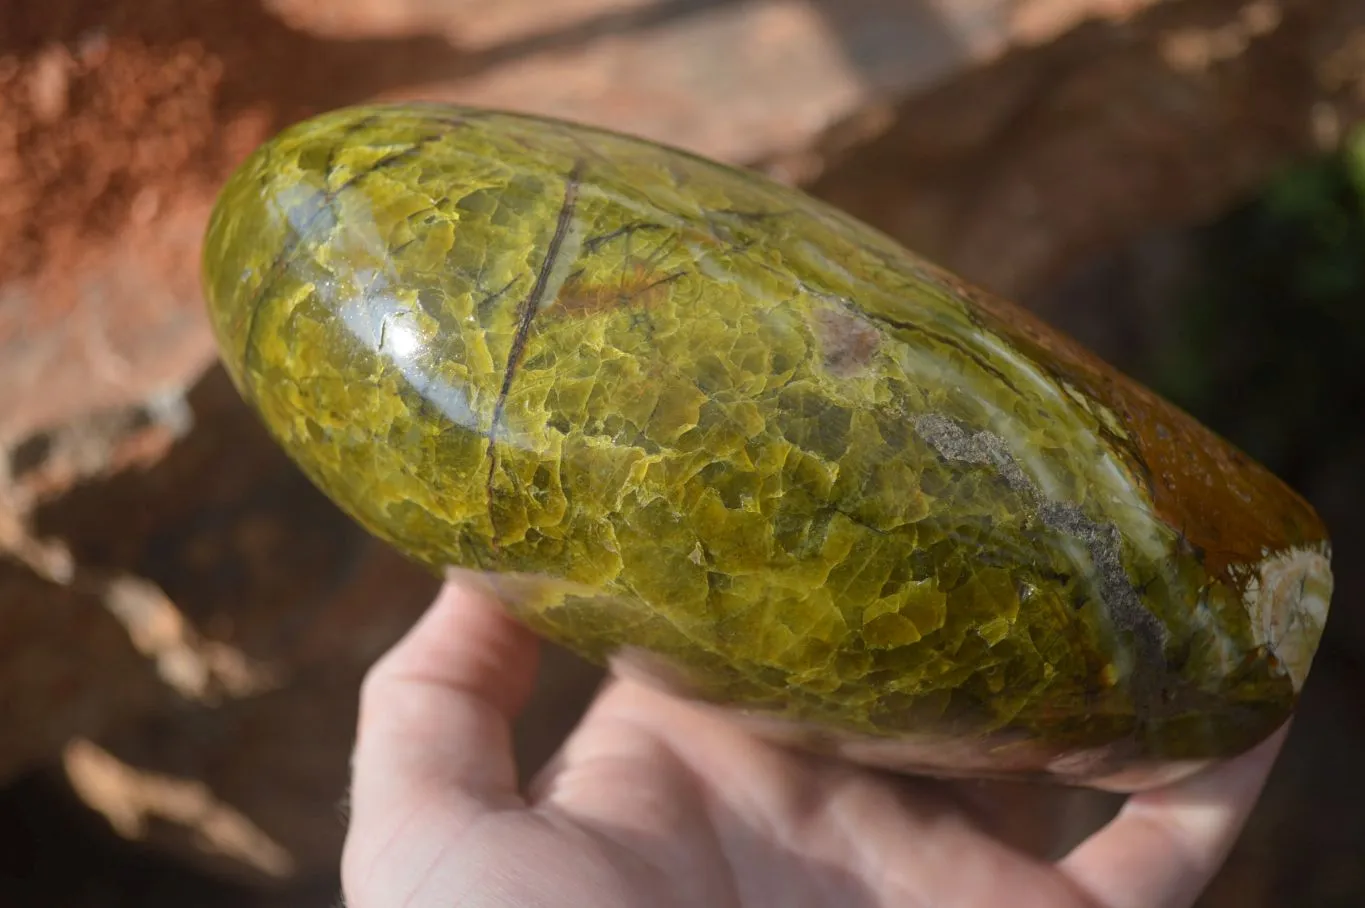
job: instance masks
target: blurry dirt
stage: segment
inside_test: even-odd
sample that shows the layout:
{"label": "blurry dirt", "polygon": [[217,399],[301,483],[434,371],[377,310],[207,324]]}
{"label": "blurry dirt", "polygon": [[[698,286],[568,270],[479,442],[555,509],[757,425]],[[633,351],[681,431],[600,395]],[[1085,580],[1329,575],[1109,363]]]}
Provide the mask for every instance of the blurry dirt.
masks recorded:
{"label": "blurry dirt", "polygon": [[283,892],[263,893],[249,886],[234,885],[202,875],[163,855],[154,854],[122,840],[80,801],[59,776],[39,771],[0,791],[0,904],[19,908],[148,908],[333,908],[338,890],[335,878],[300,883]]}

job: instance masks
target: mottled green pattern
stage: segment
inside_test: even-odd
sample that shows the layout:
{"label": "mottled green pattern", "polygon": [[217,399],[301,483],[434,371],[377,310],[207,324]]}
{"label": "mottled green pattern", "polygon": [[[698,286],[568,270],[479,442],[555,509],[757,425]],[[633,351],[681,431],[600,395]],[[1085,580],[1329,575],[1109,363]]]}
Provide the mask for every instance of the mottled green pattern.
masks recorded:
{"label": "mottled green pattern", "polygon": [[1290,681],[1255,643],[1240,588],[1209,578],[1199,554],[1159,517],[1125,447],[1129,427],[1003,339],[932,267],[836,211],[762,179],[632,139],[540,120],[439,106],[342,110],[289,130],[250,158],[225,189],[208,233],[205,268],[212,315],[232,377],[300,467],[363,525],[430,566],[493,569],[517,585],[509,606],[536,629],[602,661],[626,646],[655,653],[692,695],[859,735],[942,734],[984,742],[1042,744],[1043,758],[1109,746],[1108,771],[1129,760],[1216,755],[1243,748],[1282,721],[1295,698]]}

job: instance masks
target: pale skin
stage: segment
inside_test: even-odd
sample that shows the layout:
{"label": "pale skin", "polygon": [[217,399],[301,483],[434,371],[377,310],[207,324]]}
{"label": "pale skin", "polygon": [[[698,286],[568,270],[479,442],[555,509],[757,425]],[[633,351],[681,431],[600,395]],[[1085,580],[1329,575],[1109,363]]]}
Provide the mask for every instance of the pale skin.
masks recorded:
{"label": "pale skin", "polygon": [[511,723],[532,693],[538,642],[477,587],[450,582],[421,621],[372,669],[363,686],[351,799],[351,820],[341,868],[349,908],[558,908],[562,906],[691,908],[824,908],[995,908],[1186,908],[1194,903],[1223,862],[1257,799],[1285,735],[1284,728],[1251,752],[1167,788],[1132,796],[1114,819],[1056,862],[1017,851],[992,833],[992,814],[968,785],[893,777],[792,752],[759,740],[718,716],[626,680],[610,681],[556,757],[528,787],[520,788],[511,745]]}

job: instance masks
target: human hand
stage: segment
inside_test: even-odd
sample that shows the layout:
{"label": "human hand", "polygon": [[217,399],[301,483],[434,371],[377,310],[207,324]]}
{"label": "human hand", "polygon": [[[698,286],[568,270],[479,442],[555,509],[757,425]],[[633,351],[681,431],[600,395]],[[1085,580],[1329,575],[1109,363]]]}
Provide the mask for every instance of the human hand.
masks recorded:
{"label": "human hand", "polygon": [[1225,859],[1259,794],[1284,737],[1284,729],[1250,753],[1164,789],[1133,795],[1115,819],[1058,862],[1036,859],[1003,843],[963,784],[892,776],[789,751],[755,738],[724,719],[630,681],[610,681],[559,753],[525,792],[518,790],[510,723],[532,693],[538,648],[535,637],[476,589],[451,582],[413,631],[372,668],[363,688],[351,797],[351,821],[342,862],[343,886],[350,908],[703,906],[710,908],[761,906],[930,906],[942,908],[1172,908],[1192,905]]}

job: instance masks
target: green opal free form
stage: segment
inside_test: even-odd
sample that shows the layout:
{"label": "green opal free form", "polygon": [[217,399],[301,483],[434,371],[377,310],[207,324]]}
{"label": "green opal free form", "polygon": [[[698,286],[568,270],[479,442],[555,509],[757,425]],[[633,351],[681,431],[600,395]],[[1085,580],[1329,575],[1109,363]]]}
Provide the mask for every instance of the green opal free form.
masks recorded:
{"label": "green opal free form", "polygon": [[1289,717],[1317,647],[1331,594],[1328,539],[1315,513],[1278,480],[1185,415],[1012,305],[971,288],[837,210],[760,177],[635,139],[560,122],[445,106],[407,105],[342,109],[291,128],[258,150],[225,186],[206,235],[206,294],[227,369],[274,436],[317,485],[366,528],[435,570],[474,569],[494,584],[513,613],[542,635],[695,699],[727,707],[765,733],[881,766],[935,773],[1047,778],[1128,790],[1158,783],[1254,745]]}

